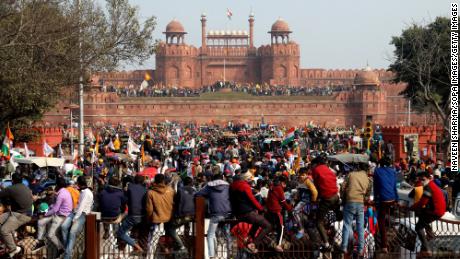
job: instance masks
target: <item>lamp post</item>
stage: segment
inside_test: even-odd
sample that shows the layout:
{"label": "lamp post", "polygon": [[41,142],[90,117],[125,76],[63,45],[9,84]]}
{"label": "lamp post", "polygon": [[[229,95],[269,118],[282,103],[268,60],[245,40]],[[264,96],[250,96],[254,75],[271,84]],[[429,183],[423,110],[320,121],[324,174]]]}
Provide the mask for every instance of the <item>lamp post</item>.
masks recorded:
{"label": "lamp post", "polygon": [[74,156],[73,133],[73,111],[71,110],[79,108],[79,106],[75,104],[71,104],[68,106],[66,106],[63,108],[70,111],[70,145],[72,160]]}

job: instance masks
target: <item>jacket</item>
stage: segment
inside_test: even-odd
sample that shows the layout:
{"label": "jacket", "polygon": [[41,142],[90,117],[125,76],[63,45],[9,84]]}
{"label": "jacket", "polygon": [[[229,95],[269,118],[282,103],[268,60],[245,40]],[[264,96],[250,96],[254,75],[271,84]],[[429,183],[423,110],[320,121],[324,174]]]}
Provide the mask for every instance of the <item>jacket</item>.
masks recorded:
{"label": "jacket", "polygon": [[175,197],[175,216],[180,217],[188,216],[192,216],[195,215],[195,205],[194,196],[196,191],[194,190],[196,189],[191,186],[183,186],[185,187],[178,188],[177,193]]}
{"label": "jacket", "polygon": [[209,199],[209,208],[211,216],[225,216],[231,213],[231,206],[229,194],[229,183],[223,180],[213,180],[215,181],[208,182],[206,186],[194,195],[197,196],[201,196]]}
{"label": "jacket", "polygon": [[126,194],[127,198],[128,211],[128,215],[133,216],[141,216],[145,215],[146,197],[147,190],[145,186],[138,184],[130,183],[128,186]]}
{"label": "jacket", "polygon": [[146,212],[148,221],[154,223],[164,223],[169,221],[172,217],[174,201],[174,191],[169,185],[161,184],[153,184],[152,189],[147,192],[146,205]]}
{"label": "jacket", "polygon": [[423,187],[423,194],[420,200],[412,206],[412,209],[419,209],[424,208],[426,213],[428,212],[438,217],[442,217],[446,210],[446,202],[444,196],[444,194],[440,188],[436,184],[432,179],[428,184]]}
{"label": "jacket", "polygon": [[99,201],[99,205],[102,217],[106,218],[110,218],[119,216],[124,210],[126,205],[127,200],[122,190],[122,189],[112,186],[107,186],[98,196]]}
{"label": "jacket", "polygon": [[369,199],[371,192],[371,187],[372,185],[366,172],[364,171],[355,171],[348,174],[345,180],[342,185],[343,197],[346,203],[350,202],[363,203],[365,200]]}
{"label": "jacket", "polygon": [[246,181],[242,180],[235,180],[232,184],[230,188],[231,192],[231,200],[232,210],[235,215],[239,216],[247,214],[255,210],[263,211],[263,208],[253,195],[250,185]]}
{"label": "jacket", "polygon": [[11,207],[11,211],[16,212],[30,216],[32,215],[32,210],[33,200],[32,191],[28,187],[21,183],[11,185],[4,190],[0,192],[0,199],[4,198],[8,200],[9,204]]}
{"label": "jacket", "polygon": [[399,197],[398,196],[396,184],[396,171],[391,167],[380,167],[375,169],[373,178],[374,194],[374,200],[379,203],[379,202],[398,201]]}
{"label": "jacket", "polygon": [[283,187],[280,185],[273,185],[270,189],[266,202],[266,204],[268,211],[275,213],[280,213],[283,207],[287,210],[290,211],[292,210],[292,206],[287,203],[286,200],[284,193]]}
{"label": "jacket", "polygon": [[312,176],[314,184],[317,188],[318,192],[318,196],[323,199],[328,199],[338,194],[338,191],[336,175],[330,170],[328,166],[323,164],[317,166],[312,169]]}

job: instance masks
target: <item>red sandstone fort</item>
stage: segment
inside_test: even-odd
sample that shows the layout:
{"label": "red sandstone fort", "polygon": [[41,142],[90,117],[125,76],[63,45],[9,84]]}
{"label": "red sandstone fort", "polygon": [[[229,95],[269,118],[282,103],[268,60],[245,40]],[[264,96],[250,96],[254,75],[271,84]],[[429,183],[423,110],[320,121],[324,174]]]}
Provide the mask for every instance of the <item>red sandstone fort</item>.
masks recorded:
{"label": "red sandstone fort", "polygon": [[[287,22],[281,19],[276,20],[268,32],[270,40],[270,45],[254,46],[254,14],[249,16],[249,33],[245,30],[207,30],[207,19],[204,13],[201,17],[201,44],[199,48],[186,44],[185,38],[187,33],[183,25],[178,20],[172,20],[165,28],[165,40],[159,44],[156,53],[156,70],[144,70],[98,73],[93,75],[93,83],[117,87],[140,86],[147,72],[152,78],[152,84],[156,87],[179,87],[198,88],[221,81],[228,81],[240,84],[264,84],[274,86],[321,87],[352,86],[354,90],[335,94],[331,96],[276,96],[257,98],[248,94],[236,99],[226,99],[224,94],[218,97],[208,96],[208,98],[192,97],[177,98],[141,97],[129,98],[98,90],[91,91],[85,95],[85,123],[95,123],[105,122],[114,123],[140,124],[144,121],[156,122],[165,120],[186,122],[209,123],[224,123],[231,120],[255,125],[263,119],[269,123],[280,123],[293,126],[304,125],[308,122],[323,126],[362,126],[365,120],[371,118],[375,123],[383,125],[420,125],[435,120],[430,114],[410,114],[407,100],[398,94],[404,89],[404,84],[395,84],[391,82],[392,74],[383,69],[377,70],[366,69],[344,70],[309,69],[300,68],[300,46],[292,40],[291,31]],[[69,112],[62,108],[69,103],[64,102],[45,115],[45,121],[51,124],[64,122]]]}

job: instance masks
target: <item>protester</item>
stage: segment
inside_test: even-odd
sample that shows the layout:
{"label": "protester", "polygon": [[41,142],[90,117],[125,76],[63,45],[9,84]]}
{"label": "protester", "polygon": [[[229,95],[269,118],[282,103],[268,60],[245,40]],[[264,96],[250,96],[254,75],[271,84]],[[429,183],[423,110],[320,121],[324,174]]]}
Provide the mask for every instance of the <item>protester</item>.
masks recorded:
{"label": "protester", "polygon": [[80,191],[79,201],[74,213],[70,214],[61,225],[61,230],[65,248],[64,259],[68,259],[72,258],[73,253],[74,245],[76,241],[77,235],[83,228],[86,221],[86,216],[91,212],[93,205],[93,194],[92,189],[88,188],[86,180],[84,176],[77,177],[77,184]]}
{"label": "protester", "polygon": [[117,234],[118,237],[129,245],[135,248],[134,255],[138,254],[142,255],[144,251],[138,243],[128,235],[128,232],[134,227],[138,225],[142,222],[144,215],[146,215],[146,195],[147,191],[144,185],[144,177],[140,175],[136,175],[134,178],[134,182],[129,184],[127,188],[126,194],[127,198],[128,214],[123,220]]}
{"label": "protester", "polygon": [[418,173],[418,176],[423,185],[423,194],[420,200],[410,208],[415,211],[417,216],[418,216],[418,220],[415,226],[415,229],[419,238],[421,242],[422,246],[421,245],[422,256],[431,257],[432,255],[432,251],[427,239],[426,234],[431,238],[435,237],[431,227],[432,222],[439,219],[443,216],[446,211],[446,204],[443,192],[430,177],[429,173],[425,171]]}
{"label": "protester", "polygon": [[208,254],[210,258],[213,258],[215,254],[215,249],[216,241],[215,234],[218,227],[219,223],[225,220],[231,213],[231,205],[229,195],[229,183],[223,180],[223,175],[219,173],[213,175],[212,181],[208,182],[206,186],[196,193],[197,197],[201,196],[209,199],[210,217],[210,221],[207,234],[208,248]]}
{"label": "protester", "polygon": [[276,233],[276,242],[274,247],[277,252],[283,252],[283,249],[281,245],[282,241],[284,225],[282,211],[282,207],[288,211],[292,211],[292,206],[286,202],[286,199],[284,193],[284,188],[286,188],[287,183],[287,179],[284,175],[280,175],[277,180],[271,187],[268,194],[267,201],[267,206],[268,212],[266,216],[274,228]]}
{"label": "protester", "polygon": [[[239,219],[237,220],[251,224],[253,224],[249,233],[253,241],[246,244],[249,253],[257,253],[258,251],[256,247],[260,246],[263,240],[272,229],[271,225],[261,214],[260,216],[257,211],[262,212],[265,210],[256,200],[251,190],[251,186],[247,183],[253,181],[253,175],[249,172],[247,172],[242,175],[240,179],[235,180],[231,185],[231,199],[232,209],[235,215]],[[257,233],[260,227],[260,231],[257,235]]]}
{"label": "protester", "polygon": [[194,187],[193,178],[189,177],[185,177],[183,181],[183,186],[179,187],[175,196],[174,201],[174,219],[165,226],[167,234],[173,238],[176,246],[179,252],[184,252],[187,250],[177,233],[177,229],[182,226],[186,224],[185,232],[189,231],[189,224],[193,221],[195,213],[195,205],[194,196],[196,191]]}
{"label": "protester", "polygon": [[49,239],[55,246],[58,250],[58,256],[64,252],[64,246],[60,239],[60,228],[66,217],[70,215],[73,208],[73,204],[72,197],[69,191],[66,189],[67,185],[65,178],[58,177],[56,181],[56,186],[55,190],[56,194],[56,200],[49,210],[45,213],[44,217],[38,220],[38,233],[37,238],[38,242],[35,246],[36,250],[41,248],[46,245],[44,241],[45,233],[47,231],[47,236]]}
{"label": "protester", "polygon": [[98,194],[100,212],[101,210],[101,219],[104,223],[104,233],[103,238],[106,239],[109,237],[109,225],[112,224],[118,225],[121,221],[123,217],[126,205],[126,198],[121,187],[121,181],[116,177],[111,177],[108,182],[108,186],[104,188],[104,190]]}
{"label": "protester", "polygon": [[388,253],[388,248],[387,233],[386,229],[389,222],[392,222],[386,217],[390,217],[391,209],[398,201],[397,182],[397,177],[395,169],[391,166],[392,162],[390,157],[383,157],[379,162],[379,167],[375,169],[373,176],[374,196],[374,201],[377,208],[378,213],[378,217],[379,233],[381,237],[381,242],[380,247],[383,253]]}
{"label": "protester", "polygon": [[318,220],[317,225],[323,244],[324,249],[329,250],[331,247],[325,226],[325,217],[327,213],[331,210],[337,211],[339,206],[339,197],[338,195],[339,191],[337,185],[337,180],[336,176],[327,165],[326,157],[322,156],[319,156],[312,161],[314,165],[312,171],[312,176],[314,184],[317,189],[318,193],[318,197],[320,198],[317,218]]}
{"label": "protester", "polygon": [[151,224],[151,229],[149,235],[149,248],[156,247],[159,237],[155,232],[158,230],[159,224],[168,222],[172,219],[173,213],[174,197],[175,193],[172,187],[165,184],[165,176],[161,174],[157,174],[151,189],[147,192],[146,203],[146,210],[147,222]]}
{"label": "protester", "polygon": [[19,173],[14,173],[12,176],[12,185],[4,190],[0,192],[0,199],[8,199],[11,210],[0,215],[0,237],[8,249],[8,253],[11,259],[17,254],[21,252],[21,247],[16,246],[13,235],[18,228],[31,220],[33,199],[31,190],[22,183],[23,179]]}
{"label": "protester", "polygon": [[364,203],[369,201],[372,188],[372,184],[368,177],[369,165],[366,163],[359,163],[356,167],[357,170],[349,173],[342,184],[341,192],[344,194],[341,197],[344,204],[343,213],[343,226],[341,250],[345,255],[348,251],[348,244],[350,237],[353,237],[353,219],[356,219],[356,230],[358,238],[358,256],[363,257],[364,255]]}

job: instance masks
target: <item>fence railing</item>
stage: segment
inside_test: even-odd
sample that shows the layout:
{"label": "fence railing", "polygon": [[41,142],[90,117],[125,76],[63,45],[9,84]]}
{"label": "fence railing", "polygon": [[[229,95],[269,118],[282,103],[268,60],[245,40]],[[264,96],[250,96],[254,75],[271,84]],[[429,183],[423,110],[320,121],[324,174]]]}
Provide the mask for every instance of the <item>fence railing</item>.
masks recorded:
{"label": "fence railing", "polygon": [[[133,248],[119,241],[116,235],[117,225],[113,224],[108,227],[108,234],[104,235],[104,223],[96,218],[94,214],[87,215],[85,231],[80,232],[75,245],[73,258],[85,258],[89,259],[130,258],[191,258],[200,259],[207,258],[206,233],[208,221],[205,217],[206,205],[204,198],[196,198],[196,213],[194,221],[178,228],[178,235],[183,241],[188,251],[179,254],[175,251],[172,239],[167,236],[163,224],[158,225],[155,229],[142,223],[130,232],[131,236],[135,238],[146,253],[140,256],[132,256]],[[230,218],[221,223],[216,234],[217,241],[215,259],[274,258],[338,258],[337,252],[342,241],[342,221],[335,221],[332,211],[326,218],[330,220],[327,226],[329,241],[333,246],[332,252],[322,252],[320,239],[314,216],[305,214],[286,218],[283,243],[284,253],[275,252],[272,247],[274,236],[270,235],[266,237],[257,254],[253,255],[246,252],[243,243],[248,234],[250,226],[246,223],[238,222],[235,218]],[[416,216],[406,208],[395,206],[392,210],[387,222],[388,253],[383,255],[380,251],[380,235],[374,208],[368,208],[365,221],[365,250],[364,257],[369,259],[378,258],[398,258],[411,259],[420,258],[419,253],[421,244],[415,232]],[[433,234],[429,240],[435,258],[460,258],[460,221],[438,220],[432,223]],[[35,241],[32,234],[24,237],[18,244],[26,248],[22,258],[32,259],[45,258],[55,258],[56,249],[50,244],[42,250],[33,252],[27,247],[33,247]],[[356,251],[357,242],[352,240],[349,244],[349,251]],[[299,230],[299,225],[303,226],[303,232]]]}

